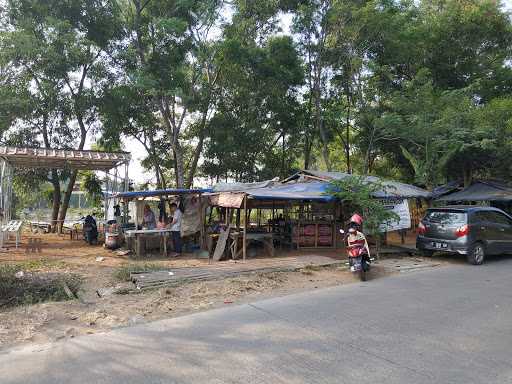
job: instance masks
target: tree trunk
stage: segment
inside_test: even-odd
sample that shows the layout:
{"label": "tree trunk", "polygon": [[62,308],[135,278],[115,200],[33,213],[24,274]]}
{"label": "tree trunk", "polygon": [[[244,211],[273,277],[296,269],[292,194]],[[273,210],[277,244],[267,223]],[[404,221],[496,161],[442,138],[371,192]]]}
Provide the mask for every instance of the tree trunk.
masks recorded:
{"label": "tree trunk", "polygon": [[184,162],[183,155],[181,147],[179,143],[175,143],[173,146],[173,150],[175,154],[176,184],[176,185],[178,189],[183,188],[185,187],[184,166]]}
{"label": "tree trunk", "polygon": [[306,140],[304,152],[304,169],[307,170],[309,169],[311,160],[311,146],[309,140],[309,138],[306,138]]}
{"label": "tree trunk", "polygon": [[[62,227],[67,214],[67,210],[69,206],[69,203],[75,183],[78,172],[77,170],[74,170],[69,178],[69,182],[66,189],[64,197],[59,214],[59,225],[60,229],[59,232],[62,233]],[[77,150],[83,150],[87,134],[87,130],[83,121],[83,117],[75,97],[75,104],[74,106],[75,112],[80,129],[80,142]]]}
{"label": "tree trunk", "polygon": [[321,103],[320,85],[319,83],[315,85],[315,108],[316,112],[315,121],[316,129],[319,132],[322,145],[322,154],[327,171],[331,171],[331,165],[329,157],[328,140],[323,121],[321,107]]}
{"label": "tree trunk", "polygon": [[[53,187],[52,209],[51,220],[51,230],[53,233],[57,232],[58,224],[58,217],[59,211],[61,204],[61,192],[58,171],[52,168],[51,173],[50,181]],[[50,149],[51,147],[50,139],[48,133],[48,114],[45,113],[43,117],[42,130],[42,134],[45,148]]]}
{"label": "tree trunk", "polygon": [[347,98],[348,106],[346,122],[346,130],[345,149],[346,163],[347,169],[347,173],[350,174],[352,173],[351,165],[350,150],[350,113],[351,115],[350,100],[350,99],[348,95],[347,93]]}
{"label": "tree trunk", "polygon": [[473,176],[473,170],[471,165],[467,163],[464,163],[463,173],[464,181],[464,188],[466,188],[470,186],[472,182]]}
{"label": "tree trunk", "polygon": [[69,179],[69,180],[61,206],[58,221],[59,219],[59,232],[62,233],[62,228],[64,221],[66,217],[67,211],[72,193],[75,183],[78,172],[77,170],[74,170],[71,175]]}
{"label": "tree trunk", "polygon": [[207,101],[207,105],[203,111],[201,123],[201,129],[199,135],[199,141],[195,149],[194,156],[191,163],[189,171],[187,180],[185,186],[187,189],[191,188],[193,184],[193,180],[195,175],[199,159],[202,152],[206,130],[206,123],[210,101],[210,96]]}
{"label": "tree trunk", "polygon": [[201,133],[201,135],[199,139],[199,141],[195,150],[194,157],[191,164],[189,171],[188,177],[185,186],[188,190],[189,189],[193,186],[193,182],[197,167],[200,155],[202,153],[202,149],[204,144],[204,133]]}
{"label": "tree trunk", "polygon": [[61,192],[59,179],[57,171],[55,169],[51,169],[51,182],[53,186],[52,212],[51,217],[51,230],[53,233],[57,232],[58,226],[58,217],[61,204]]}

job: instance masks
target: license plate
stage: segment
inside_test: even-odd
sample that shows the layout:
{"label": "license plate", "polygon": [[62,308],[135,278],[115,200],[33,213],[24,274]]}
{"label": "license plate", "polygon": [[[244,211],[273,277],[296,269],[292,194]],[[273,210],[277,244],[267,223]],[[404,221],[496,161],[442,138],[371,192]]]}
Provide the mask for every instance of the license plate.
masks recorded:
{"label": "license plate", "polygon": [[433,241],[432,245],[434,248],[439,249],[447,248],[447,244],[446,243],[434,242]]}

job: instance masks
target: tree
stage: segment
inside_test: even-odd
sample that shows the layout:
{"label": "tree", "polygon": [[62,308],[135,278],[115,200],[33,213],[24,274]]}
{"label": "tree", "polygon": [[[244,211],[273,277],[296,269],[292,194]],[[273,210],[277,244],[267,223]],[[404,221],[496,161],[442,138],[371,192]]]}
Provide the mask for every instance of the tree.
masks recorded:
{"label": "tree", "polygon": [[[31,0],[8,0],[7,5],[7,27],[2,34],[2,55],[5,61],[14,67],[26,80],[24,84],[33,104],[30,119],[35,125],[43,140],[42,146],[48,147],[84,149],[89,132],[98,128],[96,117],[99,85],[103,82],[108,82],[108,71],[107,60],[112,41],[119,36],[119,24],[117,20],[117,4],[113,1],[101,1],[91,0],[86,2],[75,0],[64,3],[57,1],[48,1],[43,3]],[[77,174],[76,170],[68,174],[68,182],[62,203],[60,203],[59,177],[55,169],[51,173],[51,182],[55,186],[52,221],[60,204],[58,219],[61,223],[65,218],[71,195]],[[26,118],[22,124],[29,123]]]}
{"label": "tree", "polygon": [[248,181],[262,178],[288,175],[300,135],[296,122],[301,111],[296,98],[296,89],[302,82],[302,69],[293,41],[288,37],[272,37],[260,46],[253,40],[238,34],[233,34],[226,41],[221,53],[224,58],[223,76],[219,83],[220,88],[216,111],[210,122],[203,169],[206,173],[217,178],[224,177],[232,177],[240,181]]}
{"label": "tree", "polygon": [[[135,89],[144,108],[148,109],[149,113],[158,115],[158,123],[144,129],[155,129],[154,133],[146,132],[148,153],[150,158],[155,158],[157,143],[151,143],[150,139],[160,133],[161,138],[172,153],[172,161],[174,168],[175,185],[179,188],[191,186],[203,146],[207,120],[214,101],[214,88],[220,72],[220,66],[216,66],[216,47],[211,40],[212,28],[221,18],[222,2],[218,0],[210,0],[201,2],[193,1],[158,0],[129,0],[124,5],[124,23],[127,33],[128,49],[120,54],[123,76],[121,83]],[[200,121],[195,148],[189,167],[188,177],[186,173],[187,167],[183,138],[190,123],[196,119]],[[160,183],[163,181],[163,171],[155,166]],[[134,128],[132,121],[124,127],[129,130]]]}
{"label": "tree", "polygon": [[379,182],[370,182],[365,177],[355,176],[351,176],[340,180],[335,180],[331,182],[329,194],[337,198],[345,204],[350,207],[351,211],[358,212],[362,215],[364,231],[376,238],[379,239],[381,235],[381,226],[386,223],[399,220],[399,216],[391,210],[387,209],[381,200],[375,197],[376,195],[393,191],[387,191],[385,186]]}
{"label": "tree", "polygon": [[327,39],[335,21],[332,17],[332,2],[328,0],[311,0],[298,3],[293,23],[293,30],[298,36],[300,49],[305,63],[306,83],[307,89],[305,101],[307,108],[306,116],[310,119],[305,125],[304,144],[304,168],[308,169],[310,164],[312,147],[316,137],[319,137],[322,148],[322,156],[327,170],[331,170],[331,165],[328,146],[330,138],[325,126],[322,103],[325,97],[325,93],[328,89],[328,73],[330,66],[328,58],[328,50]]}

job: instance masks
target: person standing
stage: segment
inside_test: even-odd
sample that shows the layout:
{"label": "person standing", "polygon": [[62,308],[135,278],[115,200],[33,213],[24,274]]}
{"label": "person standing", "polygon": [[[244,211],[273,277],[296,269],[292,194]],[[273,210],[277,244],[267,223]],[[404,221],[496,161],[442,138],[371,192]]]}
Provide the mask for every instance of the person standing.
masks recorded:
{"label": "person standing", "polygon": [[174,248],[175,252],[174,257],[180,256],[182,252],[181,235],[182,213],[177,204],[173,202],[170,206],[172,217],[172,221],[170,227]]}
{"label": "person standing", "polygon": [[156,221],[155,216],[153,212],[148,204],[146,204],[144,208],[144,212],[143,221],[142,225],[144,229],[152,230],[156,228]]}

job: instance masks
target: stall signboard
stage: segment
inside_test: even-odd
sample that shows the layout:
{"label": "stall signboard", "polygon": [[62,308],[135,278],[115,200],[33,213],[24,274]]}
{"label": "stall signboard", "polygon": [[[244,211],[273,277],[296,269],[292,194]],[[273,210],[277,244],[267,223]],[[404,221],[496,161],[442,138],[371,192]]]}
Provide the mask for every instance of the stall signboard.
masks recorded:
{"label": "stall signboard", "polygon": [[387,209],[392,211],[400,218],[397,220],[391,220],[385,223],[380,226],[380,232],[388,232],[401,230],[405,229],[409,229],[411,226],[411,217],[408,203],[407,199],[385,199],[381,201]]}

